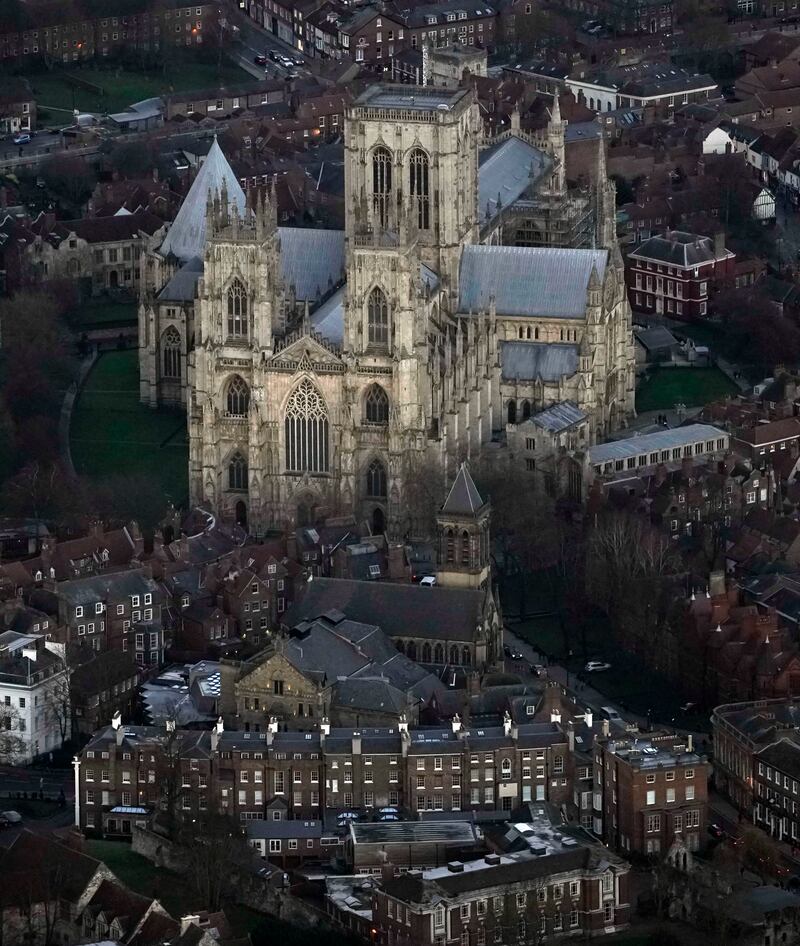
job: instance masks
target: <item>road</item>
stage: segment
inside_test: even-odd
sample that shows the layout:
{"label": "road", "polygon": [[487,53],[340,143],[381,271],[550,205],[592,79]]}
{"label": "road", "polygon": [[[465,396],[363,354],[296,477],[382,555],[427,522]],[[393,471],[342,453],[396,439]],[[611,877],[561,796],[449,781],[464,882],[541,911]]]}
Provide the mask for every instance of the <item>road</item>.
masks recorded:
{"label": "road", "polygon": [[[59,151],[64,147],[60,130],[43,130],[36,133],[30,142],[23,145],[14,145],[13,136],[8,136],[0,139],[0,160],[6,160],[33,154],[38,155]],[[65,125],[70,123],[65,119]]]}
{"label": "road", "polygon": [[[752,823],[746,820],[741,820],[737,811],[729,802],[710,791],[709,796],[709,822],[717,824],[723,828],[734,843]],[[786,843],[771,839],[773,844],[779,855],[778,862],[779,866],[785,869],[789,875],[796,878],[800,876],[800,857],[793,856],[791,846]]]}
{"label": "road", "polygon": [[[300,56],[299,52],[268,30],[264,29],[252,20],[242,11],[235,7],[229,6],[227,12],[228,21],[237,29],[237,37],[229,51],[231,58],[242,68],[255,77],[279,79],[287,77],[287,70],[269,59],[269,52],[274,52],[295,57]],[[268,61],[266,67],[258,66],[253,62],[256,55],[267,55]],[[306,64],[294,67],[298,75],[309,75],[310,71]]]}

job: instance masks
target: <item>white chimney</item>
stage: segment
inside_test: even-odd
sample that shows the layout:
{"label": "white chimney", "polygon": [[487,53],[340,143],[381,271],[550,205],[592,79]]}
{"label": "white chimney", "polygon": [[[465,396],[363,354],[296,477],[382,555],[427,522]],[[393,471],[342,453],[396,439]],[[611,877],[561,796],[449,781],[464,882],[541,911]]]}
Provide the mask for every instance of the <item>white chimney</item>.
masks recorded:
{"label": "white chimney", "polygon": [[692,753],[693,751],[693,736],[690,732],[687,737],[687,752]]}
{"label": "white chimney", "polygon": [[398,722],[398,729],[401,735],[408,735],[409,729],[407,717],[402,713]]}
{"label": "white chimney", "polygon": [[323,716],[320,723],[320,731],[322,736],[326,737],[330,735],[331,726],[328,716]]}
{"label": "white chimney", "polygon": [[268,733],[274,734],[278,732],[278,721],[276,717],[270,716],[267,729]]}
{"label": "white chimney", "polygon": [[504,733],[506,737],[511,736],[512,726],[512,719],[510,713],[506,710],[503,721]]}
{"label": "white chimney", "polygon": [[460,732],[462,728],[462,723],[460,715],[457,712],[452,719],[451,724],[453,733],[456,734]]}
{"label": "white chimney", "polygon": [[122,725],[122,719],[121,712],[118,708],[115,712],[112,717],[111,722],[112,729],[116,731],[120,729]]}
{"label": "white chimney", "polygon": [[556,723],[561,724],[561,713],[560,709],[552,709],[551,712],[551,723]]}
{"label": "white chimney", "polygon": [[584,713],[584,721],[586,726],[591,729],[593,725],[593,711],[589,708],[587,708]]}

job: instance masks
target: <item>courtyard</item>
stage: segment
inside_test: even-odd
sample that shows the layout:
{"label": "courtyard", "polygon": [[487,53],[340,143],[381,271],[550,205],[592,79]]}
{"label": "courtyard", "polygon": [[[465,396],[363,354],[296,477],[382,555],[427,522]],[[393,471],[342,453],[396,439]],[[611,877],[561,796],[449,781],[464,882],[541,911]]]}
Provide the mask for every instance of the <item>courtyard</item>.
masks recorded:
{"label": "courtyard", "polygon": [[688,367],[657,367],[652,369],[636,390],[636,411],[640,413],[657,410],[674,410],[677,403],[681,403],[689,408],[702,406],[712,401],[725,397],[738,391],[733,382],[717,367],[698,368]]}
{"label": "courtyard", "polygon": [[99,479],[124,474],[138,474],[152,477],[160,486],[166,497],[176,505],[185,505],[188,494],[188,444],[185,414],[181,411],[165,409],[153,410],[139,403],[138,350],[108,351],[99,357],[87,379],[74,407],[70,432],[72,458],[77,473]]}

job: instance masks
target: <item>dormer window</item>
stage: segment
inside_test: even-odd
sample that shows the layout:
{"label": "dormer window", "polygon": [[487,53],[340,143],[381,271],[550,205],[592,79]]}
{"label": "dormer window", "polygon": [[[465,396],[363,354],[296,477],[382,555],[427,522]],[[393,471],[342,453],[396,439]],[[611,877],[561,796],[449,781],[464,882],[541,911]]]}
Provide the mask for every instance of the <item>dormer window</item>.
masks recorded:
{"label": "dormer window", "polygon": [[101,553],[101,557],[104,562],[107,562],[109,559],[109,552],[107,549],[103,549]]}
{"label": "dormer window", "polygon": [[34,577],[36,581],[41,581],[43,576],[42,577],[42,572],[39,570],[37,570]]}
{"label": "dormer window", "polygon": [[184,595],[181,600],[181,605],[184,609],[188,607],[190,603],[190,599],[188,595]]}
{"label": "dormer window", "polygon": [[438,21],[437,16],[433,15],[430,15],[426,17],[426,21],[428,25],[435,25]]}

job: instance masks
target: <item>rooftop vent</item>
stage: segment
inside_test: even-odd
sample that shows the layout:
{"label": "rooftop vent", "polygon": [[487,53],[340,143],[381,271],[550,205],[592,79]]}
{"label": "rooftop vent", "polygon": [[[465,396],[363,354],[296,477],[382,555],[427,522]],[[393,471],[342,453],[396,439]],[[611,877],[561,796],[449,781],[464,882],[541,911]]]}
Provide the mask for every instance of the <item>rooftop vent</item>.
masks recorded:
{"label": "rooftop vent", "polygon": [[501,860],[500,855],[492,853],[494,854],[487,854],[485,857],[485,864],[492,866],[496,866],[500,864]]}
{"label": "rooftop vent", "polygon": [[464,871],[464,864],[459,861],[450,861],[447,865],[449,871],[453,873],[460,873]]}

